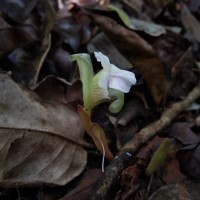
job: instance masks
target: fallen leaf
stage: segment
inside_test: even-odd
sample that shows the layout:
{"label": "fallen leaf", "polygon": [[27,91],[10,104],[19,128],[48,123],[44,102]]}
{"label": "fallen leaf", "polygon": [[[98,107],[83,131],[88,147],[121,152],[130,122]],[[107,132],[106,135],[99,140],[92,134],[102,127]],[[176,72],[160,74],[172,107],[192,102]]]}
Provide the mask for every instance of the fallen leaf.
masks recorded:
{"label": "fallen leaf", "polygon": [[177,153],[177,157],[179,161],[180,165],[181,172],[186,175],[190,177],[195,179],[199,179],[200,177],[200,173],[199,169],[200,165],[200,148],[199,144],[192,144],[194,145],[189,145],[185,147],[180,149]]}
{"label": "fallen leaf", "polygon": [[200,24],[198,20],[192,15],[186,5],[182,3],[181,6],[182,7],[181,10],[180,18],[183,25],[186,31],[186,35],[185,35],[187,39],[188,39],[192,42],[196,41],[199,42],[200,42],[200,34],[199,36],[200,28]]}
{"label": "fallen leaf", "polygon": [[198,12],[198,10],[200,6],[200,1],[195,0],[191,0],[187,3],[190,4],[188,6],[191,12]]}
{"label": "fallen leaf", "polygon": [[66,84],[56,77],[54,76],[49,76],[44,79],[39,84],[34,90],[43,100],[51,100],[64,103],[66,104],[68,103],[67,101],[65,92],[67,87],[67,84]]}
{"label": "fallen leaf", "polygon": [[166,32],[165,28],[160,25],[155,23],[142,20],[136,19],[131,19],[132,25],[133,26],[132,29],[138,31],[142,31],[146,33],[151,36],[157,37],[158,36],[162,36],[160,35],[166,34]]}
{"label": "fallen leaf", "polygon": [[11,68],[12,74],[13,79],[17,82],[21,83],[31,88],[35,87],[38,81],[38,78],[40,70],[48,52],[50,48],[51,43],[51,39],[50,35],[48,35],[42,39],[38,42],[35,42],[22,48],[17,48],[7,56],[9,60],[13,65]]}
{"label": "fallen leaf", "polygon": [[0,55],[7,52],[15,49],[16,48],[21,47],[36,41],[37,37],[36,32],[33,27],[32,27],[28,25],[23,25],[25,26],[17,27],[8,27],[1,30],[0,31],[0,45],[1,43],[0,50]]}
{"label": "fallen leaf", "polygon": [[184,145],[188,145],[197,144],[200,140],[200,139],[191,129],[194,125],[194,123],[188,122],[176,122],[178,123],[174,123],[171,125],[167,135],[174,138],[180,142]]}
{"label": "fallen leaf", "polygon": [[177,199],[184,200],[182,199],[193,200],[198,200],[200,195],[199,193],[200,183],[199,181],[191,180],[187,180],[183,182],[176,184],[171,184],[163,186],[153,193],[148,199],[149,200],[166,200],[173,199],[173,200]]}
{"label": "fallen leaf", "polygon": [[[104,131],[100,125],[96,123],[92,123],[90,116],[84,109],[85,108],[80,105],[78,107],[78,112],[80,116],[82,122],[85,130],[90,136],[93,140],[95,144],[98,149],[103,155],[103,157],[105,156],[108,160],[112,160],[113,159],[113,155],[110,150],[108,146],[107,140],[105,135]],[[102,168],[103,170],[103,167]]]}
{"label": "fallen leaf", "polygon": [[183,175],[180,171],[179,167],[179,163],[177,159],[172,159],[168,161],[164,170],[163,179],[163,180],[166,184],[170,184],[182,182],[183,180],[187,179],[187,177]]}
{"label": "fallen leaf", "polygon": [[2,0],[2,5],[1,9],[4,14],[8,16],[13,20],[19,22],[23,23],[25,19],[29,16],[31,12],[37,4],[38,0],[18,0],[12,1]]}
{"label": "fallen leaf", "polygon": [[64,78],[69,81],[73,83],[78,79],[78,77],[74,77],[77,71],[77,70],[76,66],[75,68],[70,58],[70,54],[62,48],[60,47],[57,49],[52,51],[55,51],[52,56],[52,62],[54,62],[56,66],[57,71],[59,72],[59,76]]}
{"label": "fallen leaf", "polygon": [[64,185],[80,174],[85,167],[87,158],[87,153],[81,146],[84,142],[82,138],[83,136],[83,130],[78,115],[64,104],[50,100],[43,100],[34,93],[17,84],[6,74],[0,74],[0,88],[1,92],[0,101],[1,101],[0,108],[1,113],[0,118],[0,135],[1,139],[0,144],[0,185],[9,187],[18,185],[22,186],[43,184],[56,185]]}
{"label": "fallen leaf", "polygon": [[123,3],[133,10],[133,11],[137,13],[137,15],[140,15],[142,11],[144,4],[144,2],[139,0],[123,0]]}
{"label": "fallen leaf", "polygon": [[96,184],[103,174],[101,170],[99,169],[93,169],[89,170],[84,173],[82,178],[76,187],[70,192],[66,195],[60,199],[58,200],[86,200],[88,199],[91,192]]}
{"label": "fallen leaf", "polygon": [[57,33],[60,37],[62,39],[63,43],[69,45],[73,51],[73,52],[77,52],[79,48],[80,45],[85,42],[88,41],[91,36],[91,31],[89,27],[90,24],[89,21],[88,17],[84,15],[81,13],[77,13],[76,16],[71,16],[59,19],[55,23],[53,31]]}

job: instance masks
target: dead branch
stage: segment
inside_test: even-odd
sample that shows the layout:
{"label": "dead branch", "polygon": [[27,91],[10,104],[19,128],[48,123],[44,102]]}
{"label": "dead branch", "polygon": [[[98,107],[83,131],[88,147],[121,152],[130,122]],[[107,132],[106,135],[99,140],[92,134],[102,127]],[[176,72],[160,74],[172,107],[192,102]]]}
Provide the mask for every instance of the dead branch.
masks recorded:
{"label": "dead branch", "polygon": [[192,103],[198,98],[200,97],[200,82],[191,92],[190,92],[186,98],[179,102],[175,103],[165,110],[159,120],[156,121],[150,124],[141,130],[124,146],[122,148],[117,155],[106,169],[104,175],[93,192],[90,196],[89,200],[108,200],[112,199],[116,189],[116,184],[118,183],[121,172],[133,158],[137,150],[152,137],[154,136],[171,123],[175,118],[178,115],[184,110]]}

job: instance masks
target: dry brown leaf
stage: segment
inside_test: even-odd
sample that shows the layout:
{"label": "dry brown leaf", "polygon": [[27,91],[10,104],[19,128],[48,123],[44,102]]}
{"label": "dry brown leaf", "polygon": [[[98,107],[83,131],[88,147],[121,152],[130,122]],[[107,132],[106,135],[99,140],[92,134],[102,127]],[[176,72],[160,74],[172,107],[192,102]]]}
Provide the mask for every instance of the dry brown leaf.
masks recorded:
{"label": "dry brown leaf", "polygon": [[198,20],[191,14],[189,10],[185,4],[181,4],[182,6],[180,17],[182,23],[186,31],[186,36],[189,40],[195,42],[193,41],[197,41],[200,42],[200,34],[199,36],[200,28],[200,24]]}
{"label": "dry brown leaf", "polygon": [[140,73],[145,79],[153,97],[156,103],[160,103],[165,97],[168,89],[168,84],[164,73],[162,64],[154,50],[150,44],[149,44],[135,32],[119,24],[112,19],[102,15],[96,15],[94,10],[87,10],[87,12],[95,23],[97,24],[101,31],[103,31],[114,45],[115,45],[122,55],[127,58],[128,61],[133,64]]}
{"label": "dry brown leaf", "polygon": [[77,186],[70,192],[67,195],[60,199],[58,200],[87,200],[89,196],[89,195],[93,189],[95,185],[101,177],[103,174],[101,170],[99,169],[91,169],[87,171],[83,174],[83,176]]}
{"label": "dry brown leaf", "polygon": [[83,131],[78,115],[64,104],[53,101],[43,101],[34,93],[19,86],[6,74],[0,74],[0,89],[1,93],[0,98],[0,109],[1,113],[0,118],[0,173],[0,185],[10,187],[14,185],[30,185],[43,184],[64,185],[80,174],[86,165],[87,155],[86,151],[81,147]]}
{"label": "dry brown leaf", "polygon": [[181,200],[198,200],[199,198],[199,191],[200,185],[199,181],[193,180],[186,180],[181,183],[164,185],[153,193],[148,199],[149,200],[170,200],[180,199]]}

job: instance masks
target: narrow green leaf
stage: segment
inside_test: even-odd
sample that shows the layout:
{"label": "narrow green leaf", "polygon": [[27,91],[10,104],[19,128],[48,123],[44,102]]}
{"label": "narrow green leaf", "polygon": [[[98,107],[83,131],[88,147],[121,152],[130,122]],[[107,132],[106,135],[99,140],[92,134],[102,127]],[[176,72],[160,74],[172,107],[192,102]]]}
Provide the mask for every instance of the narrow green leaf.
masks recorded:
{"label": "narrow green leaf", "polygon": [[161,144],[154,154],[150,161],[149,165],[147,167],[145,172],[147,176],[151,176],[164,162],[167,157],[169,148],[169,141],[166,137],[162,142]]}

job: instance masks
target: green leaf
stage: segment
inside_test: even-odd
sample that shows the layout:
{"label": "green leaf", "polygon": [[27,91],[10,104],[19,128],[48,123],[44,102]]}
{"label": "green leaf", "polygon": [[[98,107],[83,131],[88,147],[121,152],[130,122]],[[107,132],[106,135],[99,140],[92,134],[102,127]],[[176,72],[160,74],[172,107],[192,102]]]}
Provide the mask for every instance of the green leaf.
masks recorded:
{"label": "green leaf", "polygon": [[71,60],[73,61],[77,61],[79,69],[80,74],[80,78],[82,82],[83,93],[83,97],[84,107],[87,112],[89,112],[91,111],[92,91],[92,78],[94,74],[93,69],[92,63],[91,60],[90,55],[85,53],[80,53],[82,54],[75,54],[71,55]]}
{"label": "green leaf", "polygon": [[146,169],[146,172],[145,172],[147,176],[151,176],[164,162],[167,157],[169,148],[169,141],[166,137],[162,142],[158,149],[156,151],[151,159],[149,164]]}
{"label": "green leaf", "polygon": [[132,22],[131,21],[128,15],[121,9],[116,6],[115,6],[111,4],[109,4],[108,7],[109,9],[116,12],[122,21],[127,27],[132,28],[133,28]]}

